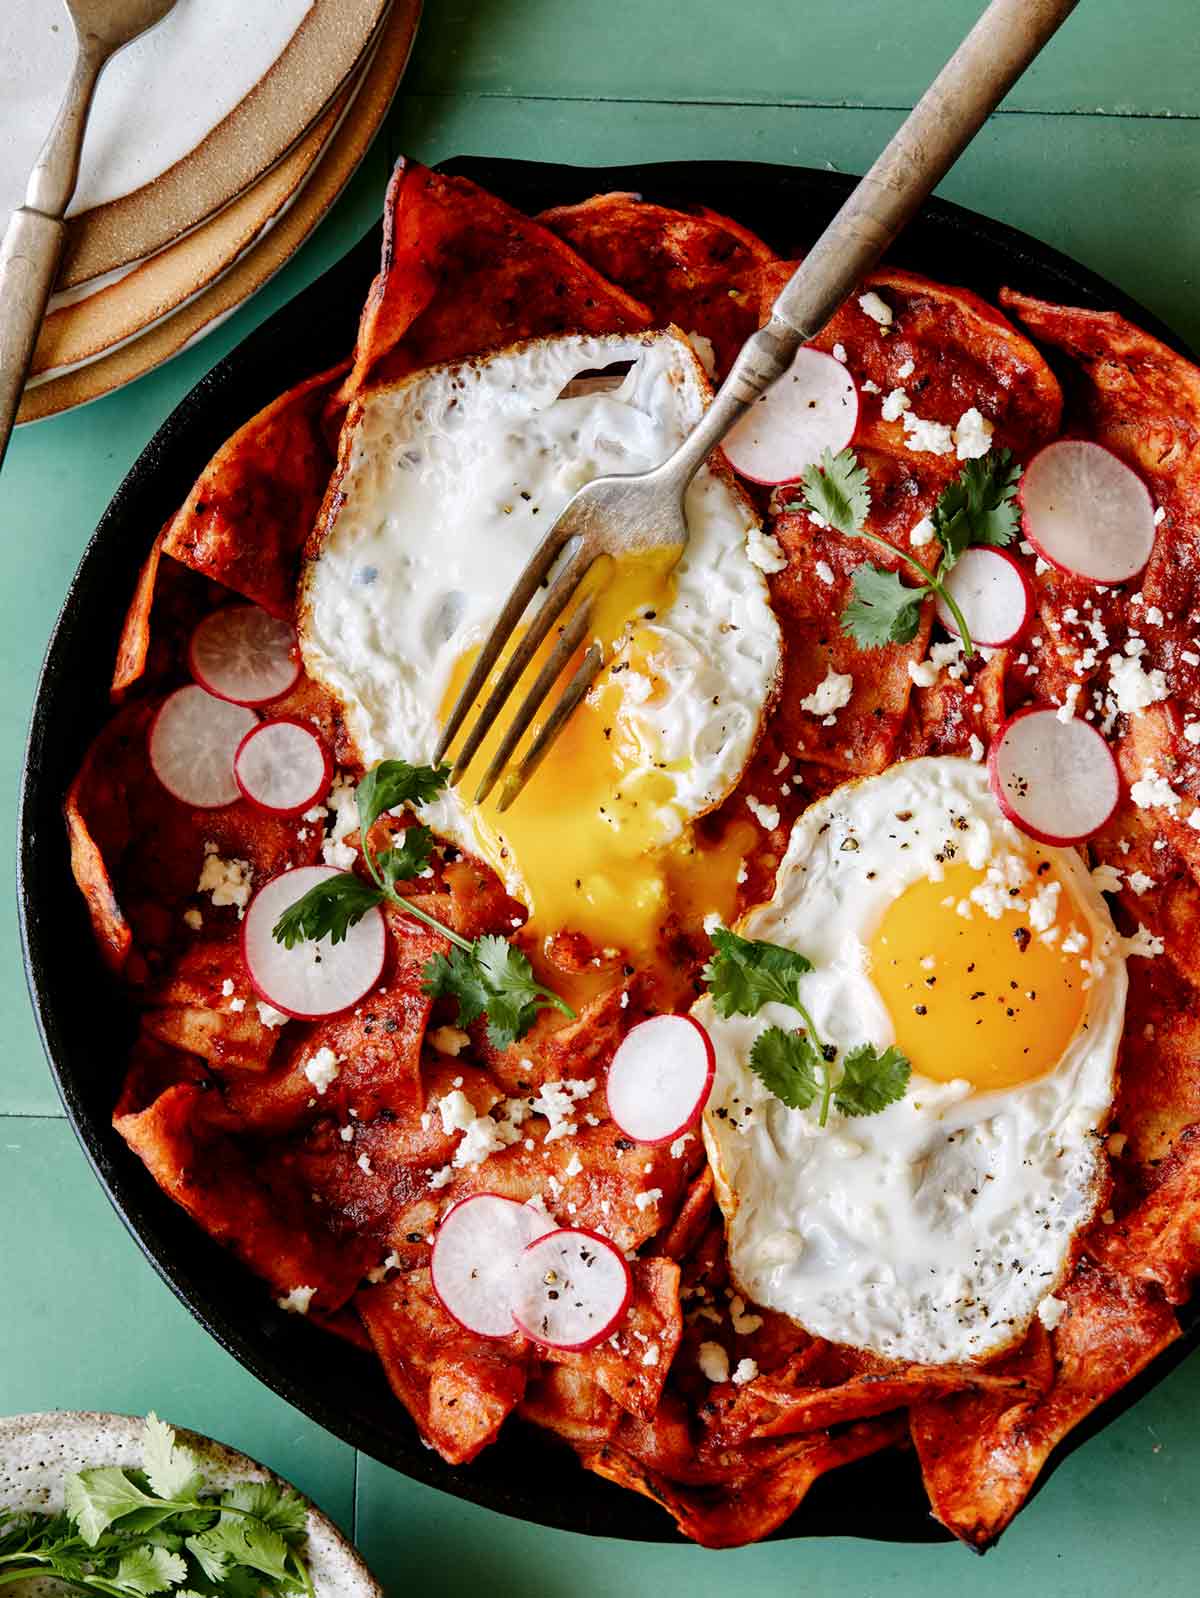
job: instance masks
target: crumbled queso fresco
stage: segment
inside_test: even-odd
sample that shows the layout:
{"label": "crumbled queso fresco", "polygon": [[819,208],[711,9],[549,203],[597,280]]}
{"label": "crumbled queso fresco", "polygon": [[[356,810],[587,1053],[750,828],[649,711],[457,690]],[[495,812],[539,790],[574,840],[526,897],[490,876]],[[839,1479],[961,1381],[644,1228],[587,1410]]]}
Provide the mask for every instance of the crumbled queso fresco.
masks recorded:
{"label": "crumbled queso fresco", "polygon": [[801,708],[817,716],[823,717],[831,715],[849,703],[853,691],[854,681],[851,674],[839,674],[830,667],[822,681],[812,692],[800,700]]}
{"label": "crumbled queso fresco", "polygon": [[241,920],[251,895],[251,867],[248,861],[237,859],[225,859],[219,854],[217,844],[206,840],[204,844],[204,859],[196,891],[211,893],[213,905],[217,907],[236,906]]}

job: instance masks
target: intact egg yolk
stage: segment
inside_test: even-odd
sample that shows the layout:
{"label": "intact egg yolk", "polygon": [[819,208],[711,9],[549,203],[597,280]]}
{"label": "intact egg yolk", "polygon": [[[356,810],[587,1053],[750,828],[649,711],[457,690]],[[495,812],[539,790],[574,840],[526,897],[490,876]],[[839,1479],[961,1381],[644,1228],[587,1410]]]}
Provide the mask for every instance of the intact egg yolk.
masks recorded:
{"label": "intact egg yolk", "polygon": [[[553,647],[570,611],[539,650],[506,708],[460,781],[482,857],[511,885],[515,878],[530,917],[527,927],[535,963],[546,939],[560,931],[581,932],[600,955],[622,952],[639,965],[655,962],[660,933],[672,911],[732,915],[742,855],[734,838],[711,850],[701,849],[675,804],[672,774],[646,745],[628,711],[665,691],[654,665],[661,643],[649,625],[673,600],[677,549],[669,546],[598,561],[580,592],[594,595],[589,641],[600,640],[608,653],[620,642],[620,656],[602,672],[526,786],[506,812],[497,811],[503,778],[480,807],[470,803],[511,716]],[[444,722],[479,651],[473,649],[457,659],[440,708]],[[509,769],[528,747],[582,657],[582,648],[546,701]],[[512,639],[479,699],[481,704],[517,642]],[[573,997],[585,997],[586,985],[575,984]]]}
{"label": "intact egg yolk", "polygon": [[[921,880],[908,887],[887,909],[870,944],[871,978],[892,1018],[896,1045],[908,1056],[915,1071],[938,1082],[964,1078],[980,1091],[1008,1087],[1041,1076],[1056,1065],[1084,1017],[1090,945],[1087,923],[1048,860],[1036,854],[1026,862],[1030,879],[1008,896],[1023,903],[993,916],[970,900],[971,891],[987,882],[987,874],[963,863],[948,867],[941,881]],[[1049,941],[1030,923],[1029,901],[1055,882],[1059,885],[1054,932]]]}

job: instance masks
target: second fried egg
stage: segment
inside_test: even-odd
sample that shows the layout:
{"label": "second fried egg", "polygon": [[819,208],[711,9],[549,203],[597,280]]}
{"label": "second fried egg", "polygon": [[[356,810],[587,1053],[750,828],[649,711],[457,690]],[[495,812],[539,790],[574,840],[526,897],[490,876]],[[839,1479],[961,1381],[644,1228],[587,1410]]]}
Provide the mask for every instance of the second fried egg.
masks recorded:
{"label": "second fried egg", "polygon": [[753,1017],[720,1018],[707,997],[694,1010],[715,1040],[718,1079],[706,1113],[706,1136],[727,1221],[731,1271],[746,1297],[798,1319],[813,1334],[896,1358],[933,1363],[984,1358],[1015,1342],[1069,1268],[1074,1241],[1102,1205],[1107,1171],[1100,1136],[1110,1110],[1126,992],[1125,959],[1103,898],[1076,852],[1035,845],[1001,816],[981,766],[958,758],[925,758],[837,790],[797,820],[771,901],[744,917],[738,932],[802,952],[814,963],[800,993],[822,1038],[842,1053],[860,1043],[900,1046],[913,1064],[908,1093],[879,1114],[850,1118],[834,1111],[822,1129],[813,1110],[791,1110],[771,1095],[750,1068],[750,1050],[765,1026],[798,1027],[797,1013],[774,1002]]}

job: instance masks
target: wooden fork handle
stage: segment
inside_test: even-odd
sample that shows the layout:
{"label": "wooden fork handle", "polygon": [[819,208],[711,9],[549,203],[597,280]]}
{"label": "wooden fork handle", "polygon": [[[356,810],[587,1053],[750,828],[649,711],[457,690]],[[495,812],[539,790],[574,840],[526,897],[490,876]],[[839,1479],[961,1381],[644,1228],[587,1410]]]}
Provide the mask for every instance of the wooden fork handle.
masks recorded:
{"label": "wooden fork handle", "polygon": [[1026,68],[1071,13],[1079,0],[993,0],[817,241],[774,302],[770,320],[747,341],[705,417],[670,464],[697,469],[742,414],[789,365],[799,345],[821,331],[864,274],[871,270]]}
{"label": "wooden fork handle", "polygon": [[59,265],[65,234],[64,222],[23,206],[13,213],[0,243],[0,459],[2,463],[21,400],[25,381]]}

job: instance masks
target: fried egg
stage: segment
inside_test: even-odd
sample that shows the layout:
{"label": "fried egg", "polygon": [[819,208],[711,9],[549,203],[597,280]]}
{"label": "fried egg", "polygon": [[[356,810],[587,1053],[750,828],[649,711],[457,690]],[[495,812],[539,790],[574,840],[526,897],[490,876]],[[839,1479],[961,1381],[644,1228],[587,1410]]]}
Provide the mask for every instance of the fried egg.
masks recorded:
{"label": "fried egg", "polygon": [[746,1297],[798,1320],[811,1334],[917,1363],[973,1360],[995,1354],[1018,1339],[1069,1268],[1074,1240],[1105,1201],[1107,1170],[1100,1137],[1110,1109],[1127,990],[1123,954],[1103,898],[1077,852],[1036,845],[1005,820],[990,793],[984,768],[968,760],[940,757],[914,760],[834,791],[796,821],[772,899],[745,916],[737,931],[802,952],[815,968],[800,980],[802,998],[822,1041],[844,1051],[864,1042],[903,1049],[913,1068],[907,1095],[873,1116],[847,1117],[833,1110],[822,1129],[813,1110],[791,1110],[767,1090],[748,1063],[755,1039],[767,1026],[800,1027],[796,1011],[773,1002],[754,1017],[720,1018],[708,996],[694,1008],[717,1048],[717,1081],[706,1112],[705,1132],[727,1226],[731,1272]]}
{"label": "fried egg", "polygon": [[[338,696],[364,763],[391,758],[428,763],[446,717],[515,579],[573,491],[599,474],[642,470],[663,461],[700,418],[711,390],[689,343],[672,331],[625,336],[567,336],[533,341],[485,358],[429,369],[365,398],[345,440],[339,496],[302,584],[300,635],[305,665]],[[780,668],[780,636],[762,572],[749,556],[758,520],[731,478],[705,468],[687,491],[687,550],[653,548],[602,561],[587,581],[597,594],[591,630],[613,657],[526,790],[505,814],[470,799],[512,710],[476,756],[463,782],[422,812],[434,831],[488,862],[530,914],[530,932],[539,944],[561,930],[582,933],[596,950],[649,956],[675,902],[685,899],[696,913],[732,905],[740,855],[727,849],[712,857],[697,849],[689,824],[729,794],[752,753]],[[527,686],[556,638],[555,631],[523,680]],[[629,369],[607,383],[593,378],[613,366]]]}

